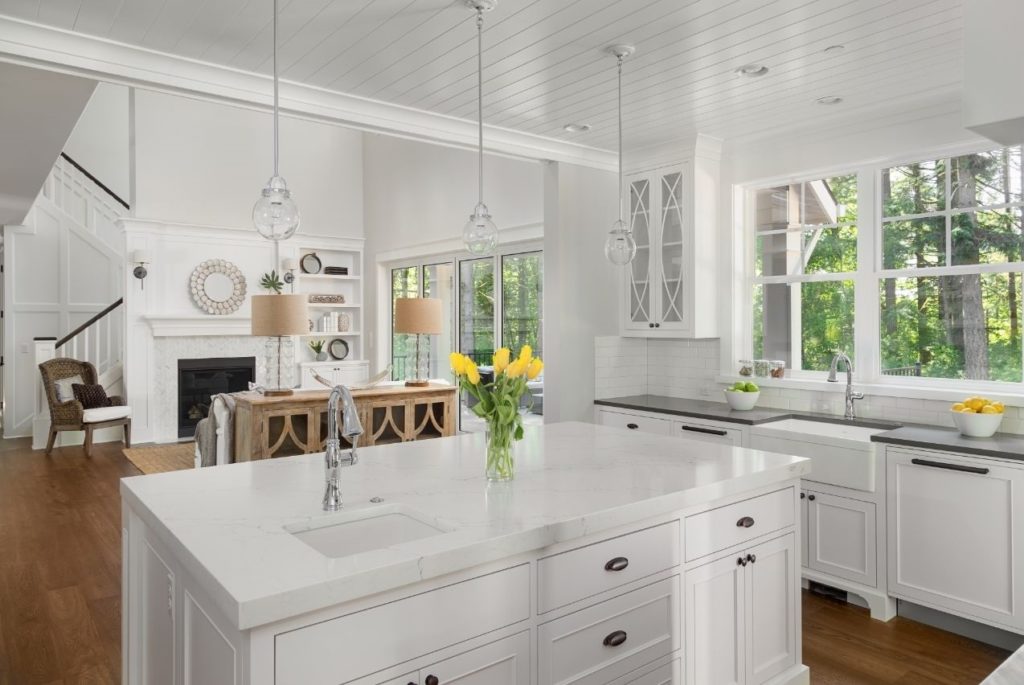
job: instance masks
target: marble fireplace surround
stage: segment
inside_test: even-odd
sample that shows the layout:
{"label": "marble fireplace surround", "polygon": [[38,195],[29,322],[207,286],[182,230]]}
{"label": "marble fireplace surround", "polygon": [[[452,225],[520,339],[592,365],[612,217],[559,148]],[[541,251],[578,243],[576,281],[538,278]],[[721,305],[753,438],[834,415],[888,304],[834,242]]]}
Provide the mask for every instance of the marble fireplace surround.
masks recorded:
{"label": "marble fireplace surround", "polygon": [[266,379],[265,345],[267,338],[248,336],[206,336],[169,336],[153,338],[153,387],[161,389],[152,395],[153,407],[153,441],[158,442],[172,442],[178,439],[177,413],[178,381],[178,359],[200,359],[230,357],[255,357],[255,370],[256,384],[264,384]]}

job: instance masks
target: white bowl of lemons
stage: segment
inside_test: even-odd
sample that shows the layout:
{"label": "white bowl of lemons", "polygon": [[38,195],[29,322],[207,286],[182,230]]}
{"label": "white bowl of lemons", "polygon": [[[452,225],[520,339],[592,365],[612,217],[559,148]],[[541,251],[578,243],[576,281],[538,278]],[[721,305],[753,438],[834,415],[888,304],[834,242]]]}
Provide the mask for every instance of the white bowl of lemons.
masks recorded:
{"label": "white bowl of lemons", "polygon": [[983,397],[974,396],[953,405],[951,410],[954,423],[962,435],[969,437],[987,438],[996,433],[1001,423],[1004,412],[1004,405],[1000,402],[995,402]]}
{"label": "white bowl of lemons", "polygon": [[729,388],[724,390],[726,400],[731,409],[737,411],[748,411],[754,408],[760,395],[759,388],[754,383],[739,381]]}

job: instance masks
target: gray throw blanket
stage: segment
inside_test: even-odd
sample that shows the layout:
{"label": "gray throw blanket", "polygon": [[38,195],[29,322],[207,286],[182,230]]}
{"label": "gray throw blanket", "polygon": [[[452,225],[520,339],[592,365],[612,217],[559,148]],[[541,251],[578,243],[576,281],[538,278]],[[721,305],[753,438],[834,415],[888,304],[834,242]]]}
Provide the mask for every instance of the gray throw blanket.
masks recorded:
{"label": "gray throw blanket", "polygon": [[[200,456],[200,467],[216,466],[218,454],[217,439],[218,428],[220,428],[224,436],[224,444],[226,455],[225,461],[230,461],[233,453],[233,423],[235,411],[235,400],[232,394],[215,394],[211,399],[210,408],[207,418],[201,419],[196,428],[195,439]],[[227,412],[222,425],[218,425],[215,408],[218,401],[222,402]]]}

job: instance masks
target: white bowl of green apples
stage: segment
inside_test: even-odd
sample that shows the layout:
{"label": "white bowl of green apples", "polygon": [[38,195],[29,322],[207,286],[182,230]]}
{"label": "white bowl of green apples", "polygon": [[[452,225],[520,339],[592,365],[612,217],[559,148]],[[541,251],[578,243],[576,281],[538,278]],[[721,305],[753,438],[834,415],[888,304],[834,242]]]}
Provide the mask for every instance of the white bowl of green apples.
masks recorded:
{"label": "white bowl of green apples", "polygon": [[751,382],[738,381],[728,388],[724,389],[726,400],[732,410],[741,411],[753,410],[758,400],[760,393],[759,387],[755,384]]}

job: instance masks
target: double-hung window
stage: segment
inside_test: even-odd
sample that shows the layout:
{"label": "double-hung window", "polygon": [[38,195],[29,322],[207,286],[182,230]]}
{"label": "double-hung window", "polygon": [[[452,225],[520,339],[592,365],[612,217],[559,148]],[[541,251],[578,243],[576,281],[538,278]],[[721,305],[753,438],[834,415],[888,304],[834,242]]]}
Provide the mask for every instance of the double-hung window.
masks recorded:
{"label": "double-hung window", "polygon": [[750,257],[748,351],[758,358],[784,359],[795,377],[825,370],[834,352],[845,351],[860,362],[859,379],[883,383],[935,383],[935,378],[974,384],[1022,383],[1021,341],[1024,195],[1020,146],[984,152],[933,158],[911,163],[863,168],[843,174],[749,190],[746,228]]}

